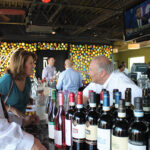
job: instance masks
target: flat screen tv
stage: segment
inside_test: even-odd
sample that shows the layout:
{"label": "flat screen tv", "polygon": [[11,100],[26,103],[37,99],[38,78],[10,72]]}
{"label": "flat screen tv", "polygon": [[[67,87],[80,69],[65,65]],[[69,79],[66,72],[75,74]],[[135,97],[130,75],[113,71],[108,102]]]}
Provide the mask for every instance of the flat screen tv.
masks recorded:
{"label": "flat screen tv", "polygon": [[125,31],[124,29],[125,39],[126,41],[140,38],[141,37],[149,36],[150,34],[150,0],[147,0],[143,2],[130,9],[126,10],[124,14],[124,18],[125,26],[124,25]]}

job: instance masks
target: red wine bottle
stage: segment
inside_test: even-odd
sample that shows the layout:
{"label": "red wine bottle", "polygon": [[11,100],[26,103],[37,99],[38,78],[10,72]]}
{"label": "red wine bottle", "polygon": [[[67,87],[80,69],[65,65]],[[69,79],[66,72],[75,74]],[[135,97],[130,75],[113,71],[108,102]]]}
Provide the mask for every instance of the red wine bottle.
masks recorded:
{"label": "red wine bottle", "polygon": [[61,92],[59,92],[58,95],[59,102],[59,106],[57,114],[55,120],[55,134],[54,132],[55,140],[55,147],[57,148],[61,148],[59,149],[64,148],[66,147],[65,140],[65,112],[63,104],[64,106],[64,94]]}
{"label": "red wine bottle", "polygon": [[54,141],[54,133],[55,119],[57,113],[56,100],[56,90],[52,90],[51,101],[50,105],[49,103],[48,116],[48,125],[49,137],[50,141]]}
{"label": "red wine bottle", "polygon": [[89,90],[89,91],[88,95],[89,93],[88,98],[87,106],[86,107],[89,112],[90,108],[89,104],[90,100],[90,93],[94,91],[93,90]]}
{"label": "red wine bottle", "polygon": [[91,92],[90,95],[90,104],[89,102],[90,109],[86,117],[86,127],[85,131],[86,143],[86,150],[97,150],[97,122],[99,115],[96,110],[96,94],[93,92]]}
{"label": "red wine bottle", "polygon": [[118,113],[119,100],[121,99],[121,92],[115,92],[115,108],[113,112],[112,111],[113,121],[115,121],[117,119]]}
{"label": "red wine bottle", "polygon": [[144,120],[149,128],[150,130],[150,96],[149,95],[144,97],[143,98],[143,106],[144,116]]}
{"label": "red wine bottle", "polygon": [[101,115],[102,114],[103,106],[103,95],[105,91],[106,93],[106,89],[102,89],[102,91],[100,93],[100,104],[98,106],[97,112]]}
{"label": "red wine bottle", "polygon": [[126,118],[128,121],[130,125],[131,120],[132,122],[133,116],[133,112],[131,108],[131,88],[127,88],[125,92],[125,99],[126,113]]}
{"label": "red wine bottle", "polygon": [[148,143],[149,129],[144,121],[144,114],[142,104],[143,106],[142,102],[142,98],[138,97],[137,96],[134,100],[134,119],[135,117],[134,121],[130,124],[128,133],[129,133],[128,149],[133,150],[149,150],[150,146],[149,148]]}
{"label": "red wine bottle", "polygon": [[73,149],[76,150],[84,150],[85,146],[85,122],[86,122],[85,118],[85,114],[83,110],[83,97],[82,92],[78,92],[77,95],[77,104],[76,109],[77,109],[73,116],[72,130],[73,142]]}
{"label": "red wine bottle", "polygon": [[129,128],[128,121],[126,119],[126,115],[125,100],[121,99],[122,100],[119,100],[118,114],[118,118],[116,120],[113,124],[112,129],[112,150],[128,150],[128,126]]}
{"label": "red wine bottle", "polygon": [[114,89],[113,92],[113,105],[111,106],[111,110],[110,110],[112,114],[114,112],[115,108],[115,93],[120,91],[118,89]]}
{"label": "red wine bottle", "polygon": [[75,95],[72,91],[70,94],[69,92],[69,108],[66,114],[65,125],[65,134],[66,140],[65,138],[66,145],[66,149],[69,150],[73,150],[73,146],[72,135],[72,119],[73,115],[75,112]]}
{"label": "red wine bottle", "polygon": [[99,117],[98,122],[97,140],[97,149],[100,150],[110,150],[111,148],[111,138],[112,122],[112,117],[110,113],[110,106],[109,93],[104,93],[103,98],[103,112],[101,116]]}

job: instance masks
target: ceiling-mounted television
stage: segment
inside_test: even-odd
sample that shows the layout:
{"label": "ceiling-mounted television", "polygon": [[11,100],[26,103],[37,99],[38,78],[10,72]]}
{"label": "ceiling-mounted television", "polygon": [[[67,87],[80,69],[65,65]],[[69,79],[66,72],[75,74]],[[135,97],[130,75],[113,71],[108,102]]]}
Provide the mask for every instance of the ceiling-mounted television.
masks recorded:
{"label": "ceiling-mounted television", "polygon": [[147,0],[143,2],[130,9],[126,10],[124,13],[124,29],[125,39],[126,41],[131,40],[138,39],[138,38],[150,35],[150,0]]}

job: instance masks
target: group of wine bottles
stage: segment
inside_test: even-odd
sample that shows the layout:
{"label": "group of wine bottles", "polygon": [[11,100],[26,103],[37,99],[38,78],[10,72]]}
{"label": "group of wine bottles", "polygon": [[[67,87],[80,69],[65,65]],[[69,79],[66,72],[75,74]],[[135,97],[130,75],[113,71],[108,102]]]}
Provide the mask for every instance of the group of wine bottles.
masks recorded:
{"label": "group of wine bottles", "polygon": [[110,99],[109,92],[105,89],[101,90],[100,97],[100,101],[98,105],[96,104],[99,99],[96,98],[96,93],[92,91],[89,91],[89,105],[86,107],[83,106],[83,96],[82,92],[78,92],[75,101],[75,94],[70,92],[69,97],[69,109],[65,114],[64,103],[64,97],[63,92],[59,92],[58,95],[59,106],[57,111],[56,102],[56,90],[52,90],[51,95],[47,104],[48,122],[49,135],[50,141],[54,141],[55,147],[58,148],[65,148],[69,150],[106,150],[150,150],[150,133],[149,129],[150,125],[150,96],[145,88],[144,91],[143,97],[134,97],[134,110],[131,104],[131,88],[127,88],[125,92],[125,99],[121,99],[121,92],[117,89],[113,89],[113,106],[110,107]]}

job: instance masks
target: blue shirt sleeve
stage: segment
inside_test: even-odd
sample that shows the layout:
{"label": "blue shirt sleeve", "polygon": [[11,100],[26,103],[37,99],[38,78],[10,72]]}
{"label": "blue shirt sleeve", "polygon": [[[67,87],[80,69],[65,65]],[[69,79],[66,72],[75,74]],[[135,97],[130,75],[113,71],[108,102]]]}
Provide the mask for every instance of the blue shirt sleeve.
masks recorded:
{"label": "blue shirt sleeve", "polygon": [[10,89],[11,84],[12,80],[12,78],[10,74],[4,74],[0,79],[0,92],[3,96],[7,96]]}

